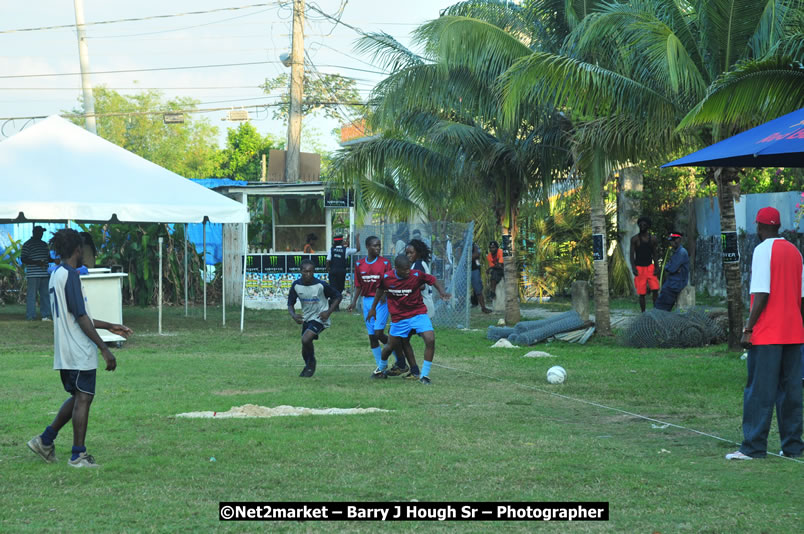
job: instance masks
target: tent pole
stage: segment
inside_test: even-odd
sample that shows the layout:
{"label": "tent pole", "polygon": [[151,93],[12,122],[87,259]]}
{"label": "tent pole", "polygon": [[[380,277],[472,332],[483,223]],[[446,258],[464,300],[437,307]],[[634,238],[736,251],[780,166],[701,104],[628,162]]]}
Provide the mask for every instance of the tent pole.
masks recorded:
{"label": "tent pole", "polygon": [[188,242],[187,229],[187,225],[185,222],[184,227],[184,289],[185,311],[185,317],[189,316],[188,315]]}
{"label": "tent pole", "polygon": [[225,241],[226,239],[225,224],[221,224],[222,234],[221,248],[222,258],[222,326],[225,326],[226,322],[226,259],[226,252]]}
{"label": "tent pole", "polygon": [[163,290],[162,278],[163,268],[163,255],[162,251],[163,247],[163,237],[159,237],[158,241],[159,249],[159,268],[158,272],[159,276],[158,291],[158,332],[160,336],[162,333],[162,312]]}
{"label": "tent pole", "polygon": [[206,288],[207,274],[207,266],[206,259],[207,255],[206,246],[206,218],[203,223],[203,318],[206,322],[207,316],[207,292]]}
{"label": "tent pole", "polygon": [[244,222],[242,225],[243,230],[242,234],[243,242],[242,271],[242,283],[241,306],[240,329],[242,334],[244,327],[244,308],[246,288],[246,262],[248,249],[247,230],[247,226]]}

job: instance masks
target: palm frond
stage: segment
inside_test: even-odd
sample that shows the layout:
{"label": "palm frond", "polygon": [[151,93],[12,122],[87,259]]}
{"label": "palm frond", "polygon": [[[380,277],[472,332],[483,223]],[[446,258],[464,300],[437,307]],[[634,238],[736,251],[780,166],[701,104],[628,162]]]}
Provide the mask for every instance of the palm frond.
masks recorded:
{"label": "palm frond", "polygon": [[804,65],[800,62],[793,62],[787,57],[781,56],[766,59],[744,62],[735,69],[718,78],[705,98],[700,102],[681,120],[678,130],[702,125],[717,125],[733,128],[742,128],[752,127],[782,115],[804,107]]}
{"label": "palm frond", "polygon": [[676,114],[674,103],[664,95],[623,75],[586,62],[560,55],[537,52],[516,62],[499,80],[503,94],[503,110],[506,123],[513,121],[522,105],[533,105],[542,101],[548,101],[560,109],[568,109],[573,116],[588,116],[595,117],[607,114],[612,115],[637,110],[656,121],[674,122]]}
{"label": "palm frond", "polygon": [[563,34],[557,36],[554,25],[545,24],[546,18],[544,13],[539,9],[541,2],[536,2],[524,7],[505,0],[468,0],[451,6],[442,10],[442,16],[448,16],[467,17],[481,20],[498,27],[515,36],[519,36],[519,40],[531,47],[553,50],[557,49],[563,38]]}
{"label": "palm frond", "polygon": [[521,41],[513,35],[498,27],[485,21],[464,17],[445,16],[425,24],[413,32],[414,40],[423,44],[428,52],[438,58],[439,65],[447,71],[455,67],[465,67],[477,75],[482,75],[486,83],[491,83],[516,60],[531,53],[527,43]]}
{"label": "palm frond", "polygon": [[367,34],[359,39],[354,46],[354,50],[359,53],[368,54],[371,62],[381,68],[392,72],[416,65],[420,65],[426,62],[425,58],[415,53],[403,45],[392,36],[384,32]]}

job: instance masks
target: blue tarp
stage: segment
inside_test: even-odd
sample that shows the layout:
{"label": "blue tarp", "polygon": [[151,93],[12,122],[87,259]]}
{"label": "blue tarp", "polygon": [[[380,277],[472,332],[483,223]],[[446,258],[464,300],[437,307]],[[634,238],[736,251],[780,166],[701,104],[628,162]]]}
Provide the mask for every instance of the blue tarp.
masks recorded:
{"label": "blue tarp", "polygon": [[[222,225],[217,223],[208,223],[206,232],[207,250],[206,261],[207,265],[214,265],[222,261]],[[223,186],[234,187],[243,187],[247,186],[247,182],[239,180],[211,178],[204,179],[191,179],[191,181],[210,189]],[[194,244],[198,254],[203,252],[203,224],[187,224],[187,231],[188,240]]]}

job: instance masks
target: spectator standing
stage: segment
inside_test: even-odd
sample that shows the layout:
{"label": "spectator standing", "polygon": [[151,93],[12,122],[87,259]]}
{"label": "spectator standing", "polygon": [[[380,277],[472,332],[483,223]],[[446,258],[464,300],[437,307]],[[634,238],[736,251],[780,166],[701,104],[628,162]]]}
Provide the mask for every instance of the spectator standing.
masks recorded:
{"label": "spectator standing", "polygon": [[39,308],[42,321],[51,321],[51,312],[48,288],[49,278],[48,267],[50,256],[50,251],[47,244],[41,239],[46,229],[41,226],[34,226],[32,237],[24,243],[21,252],[21,261],[25,266],[25,270],[27,282],[26,307],[26,320],[36,320],[36,303],[37,293],[39,296]]}
{"label": "spectator standing", "polygon": [[641,310],[644,314],[646,307],[646,294],[649,289],[652,294],[652,300],[655,307],[659,289],[658,272],[658,240],[655,235],[650,232],[651,220],[644,216],[639,218],[637,222],[640,232],[631,238],[630,249],[630,261],[637,293]]}
{"label": "spectator standing", "polygon": [[483,293],[483,288],[481,272],[481,256],[480,249],[474,242],[472,246],[471,279],[471,283],[474,295],[480,305],[481,309],[483,313],[490,313],[493,311],[486,307],[485,299]]}
{"label": "spectator standing", "polygon": [[[342,235],[336,235],[333,239],[334,245],[328,250],[327,257],[327,268],[329,275],[329,282],[338,292],[342,294],[345,288],[345,279],[349,264],[349,256],[353,255],[360,251],[359,233],[357,236],[357,248],[351,248]],[[335,312],[340,310],[336,307]]]}
{"label": "spectator standing", "polygon": [[804,341],[804,322],[802,318],[802,299],[804,291],[802,256],[796,247],[778,235],[781,214],[773,207],[764,207],[756,215],[757,232],[762,242],[754,249],[750,282],[751,304],[750,314],[742,335],[741,344],[748,349],[747,364],[747,382],[744,390],[742,426],[744,438],[739,450],[725,456],[730,460],[746,460],[765,457],[767,453],[767,440],[775,404],[783,456],[800,457],[804,451],[802,432],[801,346]]}
{"label": "spectator standing", "polygon": [[488,265],[489,288],[490,292],[490,299],[494,299],[496,295],[496,286],[504,278],[504,268],[503,251],[499,248],[499,244],[495,241],[491,241],[489,245],[489,252],[486,257]]}

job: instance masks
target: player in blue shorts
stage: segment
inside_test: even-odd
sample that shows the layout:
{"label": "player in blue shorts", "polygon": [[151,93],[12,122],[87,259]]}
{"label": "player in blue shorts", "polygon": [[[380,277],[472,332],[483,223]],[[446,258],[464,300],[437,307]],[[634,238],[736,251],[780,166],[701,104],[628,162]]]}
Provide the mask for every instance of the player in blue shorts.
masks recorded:
{"label": "player in blue shorts", "polygon": [[[368,318],[368,310],[372,308],[376,298],[375,294],[384,274],[392,270],[390,263],[386,258],[380,256],[381,242],[377,236],[370,236],[365,241],[367,257],[356,262],[354,280],[355,292],[347,311],[352,312],[358,299],[363,296],[362,306],[371,348],[378,369],[379,367],[382,348],[379,343],[386,344],[388,339],[384,332],[385,326],[388,320],[388,310],[386,302],[382,300],[377,302],[375,317]],[[399,356],[400,352],[396,355],[396,363],[388,374],[395,376],[408,371],[408,367],[404,360]],[[370,376],[375,377],[387,377],[376,372]]]}
{"label": "player in blue shorts", "polygon": [[[432,364],[435,348],[435,338],[434,331],[421,295],[422,287],[428,284],[434,286],[443,300],[449,300],[452,296],[445,291],[436,278],[421,271],[411,269],[410,259],[400,254],[395,260],[395,270],[384,275],[375,295],[375,302],[387,294],[388,307],[391,317],[391,325],[388,344],[382,349],[378,372],[384,373],[387,366],[387,359],[393,349],[402,347],[402,343],[414,329],[422,338],[425,345],[424,361],[421,369],[420,382],[424,384],[430,384],[429,372]],[[368,313],[369,318],[376,316],[376,306],[374,303]]]}
{"label": "player in blue shorts", "polygon": [[[314,263],[308,259],[301,261],[301,278],[294,281],[289,291],[287,304],[289,313],[292,319],[302,326],[302,355],[305,365],[299,377],[312,377],[316,368],[313,342],[324,329],[330,326],[330,316],[340,303],[342,297],[340,293],[330,285],[314,277]],[[295,313],[295,304],[297,300],[301,300],[302,316]]]}

